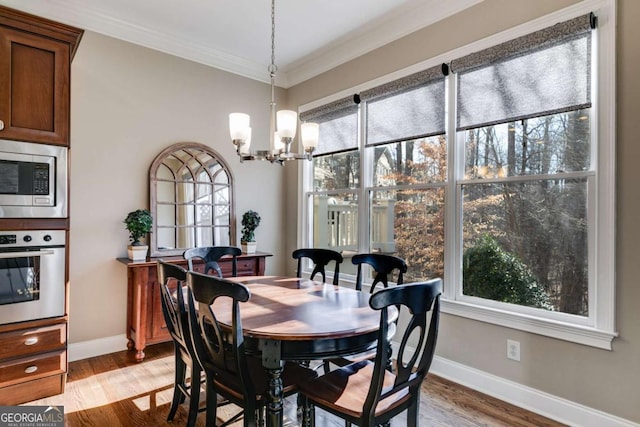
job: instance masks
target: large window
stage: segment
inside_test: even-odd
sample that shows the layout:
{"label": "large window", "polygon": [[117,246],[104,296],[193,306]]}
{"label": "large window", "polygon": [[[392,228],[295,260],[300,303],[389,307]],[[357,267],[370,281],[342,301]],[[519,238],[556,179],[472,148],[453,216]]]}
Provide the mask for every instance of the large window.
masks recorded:
{"label": "large window", "polygon": [[[572,12],[555,16],[502,34],[502,39],[454,57],[450,62],[420,71],[304,112],[301,117],[321,122],[320,150],[306,174],[305,213],[312,223],[303,236],[304,244],[341,251],[346,257],[355,252],[381,252],[403,257],[410,268],[404,281],[417,281],[439,276],[445,279],[444,311],[609,349],[613,336],[613,216],[609,206],[614,188],[612,98],[603,95],[612,87],[613,75],[603,64],[613,59],[599,47],[613,45],[613,25],[608,17],[612,7],[601,0],[595,14]],[[605,25],[596,30],[596,15],[604,16]]]}
{"label": "large window", "polygon": [[464,174],[457,182],[462,220],[461,235],[463,252],[462,275],[462,295],[471,297],[585,317],[589,316],[588,187],[594,185],[595,165],[591,161],[595,144],[591,144],[592,87],[591,56],[593,15],[587,14],[453,61],[451,65],[456,79],[456,126],[464,164]]}
{"label": "large window", "polygon": [[444,188],[447,178],[447,145],[445,135],[445,69],[439,66],[413,74],[401,79],[369,89],[351,98],[346,98],[306,113],[302,117],[320,122],[320,151],[314,155],[313,170],[313,189],[306,194],[314,202],[309,205],[313,220],[312,246],[338,250],[348,259],[343,272],[349,272],[349,255],[358,252],[375,252],[391,254],[404,258],[409,267],[405,280],[419,280],[424,277],[442,276],[444,272]]}

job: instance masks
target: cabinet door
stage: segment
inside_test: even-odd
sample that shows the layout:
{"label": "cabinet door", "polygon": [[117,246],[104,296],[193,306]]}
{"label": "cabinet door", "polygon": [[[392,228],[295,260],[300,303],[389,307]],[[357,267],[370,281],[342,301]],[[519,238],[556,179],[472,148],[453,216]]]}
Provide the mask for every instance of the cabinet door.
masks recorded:
{"label": "cabinet door", "polygon": [[4,124],[4,129],[0,131],[0,138],[63,145],[68,145],[69,137],[69,105],[70,53],[68,44],[6,27],[0,27],[0,119]]}
{"label": "cabinet door", "polygon": [[157,280],[157,270],[155,266],[149,268],[149,286],[151,298],[151,304],[147,307],[149,307],[147,331],[147,342],[158,342],[171,339],[170,334],[165,322],[164,315],[162,311],[162,296],[159,282]]}

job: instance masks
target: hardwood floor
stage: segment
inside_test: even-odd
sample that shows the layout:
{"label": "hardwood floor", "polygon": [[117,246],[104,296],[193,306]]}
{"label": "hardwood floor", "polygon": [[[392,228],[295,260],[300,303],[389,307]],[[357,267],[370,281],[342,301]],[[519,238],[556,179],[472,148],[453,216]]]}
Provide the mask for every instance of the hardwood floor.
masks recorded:
{"label": "hardwood floor", "polygon": [[[64,394],[27,403],[31,405],[64,405],[65,426],[100,427],[158,426],[185,425],[188,404],[181,405],[172,424],[165,420],[172,396],[173,374],[173,348],[171,342],[146,347],[146,360],[141,363],[135,362],[134,352],[124,351],[70,363],[68,380]],[[430,374],[423,386],[420,413],[420,426],[457,427],[469,427],[560,426],[563,425]],[[344,427],[344,422],[328,414],[317,411],[317,427]],[[287,400],[285,407],[285,425],[297,427],[295,400]],[[230,418],[239,409],[230,405],[218,409],[220,422]],[[402,415],[392,421],[392,427],[405,426],[406,418]],[[204,413],[200,413],[197,426],[204,427]],[[242,420],[231,425],[235,427],[242,425]]]}

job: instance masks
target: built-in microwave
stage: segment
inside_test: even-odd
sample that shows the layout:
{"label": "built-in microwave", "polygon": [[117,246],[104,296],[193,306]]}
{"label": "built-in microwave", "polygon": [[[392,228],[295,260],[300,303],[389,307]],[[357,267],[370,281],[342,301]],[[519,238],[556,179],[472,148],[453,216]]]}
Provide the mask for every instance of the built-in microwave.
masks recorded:
{"label": "built-in microwave", "polygon": [[67,148],[58,146],[0,139],[0,217],[9,218],[51,218],[67,216]]}

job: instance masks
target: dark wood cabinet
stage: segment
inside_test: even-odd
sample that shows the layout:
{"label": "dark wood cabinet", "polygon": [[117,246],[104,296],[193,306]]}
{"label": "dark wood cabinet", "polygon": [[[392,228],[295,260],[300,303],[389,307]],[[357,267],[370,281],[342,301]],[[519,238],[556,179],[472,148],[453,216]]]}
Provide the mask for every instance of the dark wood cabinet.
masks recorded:
{"label": "dark wood cabinet", "polygon": [[15,405],[48,396],[63,393],[65,384],[67,368],[67,327],[66,318],[52,319],[0,326],[0,405]]}
{"label": "dark wood cabinet", "polygon": [[83,33],[81,30],[0,6],[0,138],[68,146],[70,130],[70,69],[71,59]]}
{"label": "dark wood cabinet", "polygon": [[[0,5],[0,139],[16,140],[69,147],[70,127],[70,64],[82,36],[83,30],[8,8]],[[64,316],[0,325],[0,405],[15,405],[62,393],[65,386],[67,370],[67,330],[68,316]],[[0,218],[0,230],[18,230],[69,229],[69,218]],[[68,283],[68,253],[67,249],[66,272],[65,282]]]}
{"label": "dark wood cabinet", "polygon": [[[135,262],[125,258],[118,258],[118,261],[126,265],[128,286],[127,291],[127,328],[128,348],[136,350],[136,360],[141,361],[145,358],[144,350],[147,345],[167,341],[171,339],[164,320],[161,305],[161,295],[157,280],[157,261]],[[264,275],[266,258],[272,254],[260,252],[249,254],[241,254],[237,260],[237,272],[238,276]],[[228,255],[218,261],[224,276],[231,276],[232,260]],[[175,263],[187,269],[187,262],[181,257],[162,257],[164,261]],[[194,264],[194,271],[202,272],[204,265],[196,260]]]}

